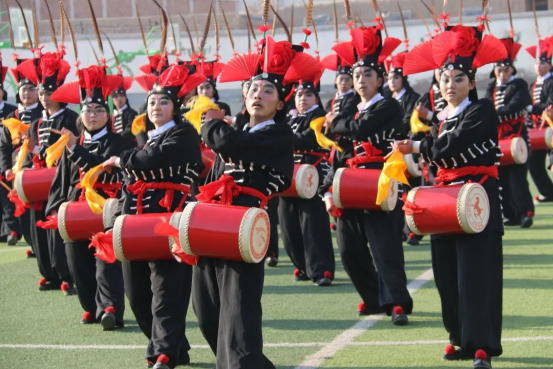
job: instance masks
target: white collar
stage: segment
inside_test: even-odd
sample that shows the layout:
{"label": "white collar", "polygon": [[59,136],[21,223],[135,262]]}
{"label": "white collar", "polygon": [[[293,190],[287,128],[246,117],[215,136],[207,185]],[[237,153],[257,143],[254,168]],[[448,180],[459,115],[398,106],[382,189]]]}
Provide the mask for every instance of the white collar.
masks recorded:
{"label": "white collar", "polygon": [[21,111],[28,110],[32,110],[38,107],[38,102],[28,107],[24,107],[22,104],[18,104],[18,110]]}
{"label": "white collar", "polygon": [[354,92],[354,89],[352,88],[346,92],[342,93],[338,93],[336,94],[336,98],[340,98],[346,95],[351,94]]}
{"label": "white collar", "polygon": [[4,103],[3,101],[0,101],[0,110],[2,110],[3,109],[5,104]]}
{"label": "white collar", "polygon": [[439,92],[440,92],[440,88],[439,85],[435,84],[433,84],[432,87],[434,91]]}
{"label": "white collar", "polygon": [[[249,130],[248,133],[252,133],[265,127],[271,125],[275,124],[275,121],[273,120],[267,120],[256,125]],[[244,126],[244,131],[246,131],[249,126],[247,125]]]}
{"label": "white collar", "polygon": [[542,77],[540,76],[537,77],[537,82],[539,83],[543,83],[543,82],[551,77],[551,73],[548,73]]}
{"label": "white collar", "polygon": [[319,106],[320,105],[316,104],[313,106],[304,113],[302,114],[298,114],[298,116],[305,116],[309,113],[317,109]]}
{"label": "white collar", "polygon": [[49,117],[46,109],[42,111],[43,119],[52,119],[61,114],[65,111],[65,108],[61,108],[61,109],[57,111],[57,112],[53,114]]}
{"label": "white collar", "polygon": [[455,117],[462,113],[471,103],[471,102],[468,97],[460,103],[457,107],[451,110],[449,109],[449,105],[437,115],[439,120],[450,119]]}
{"label": "white collar", "polygon": [[84,133],[85,140],[93,142],[104,136],[108,133],[107,127],[104,127],[101,131],[97,133],[93,136],[89,135],[91,134],[85,130]]}
{"label": "white collar", "polygon": [[128,106],[126,103],[120,110],[114,109],[114,115],[118,115],[122,113]]}
{"label": "white collar", "polygon": [[496,86],[499,86],[497,87],[508,85],[506,84],[510,83],[515,80],[515,77],[513,76],[511,76],[509,80],[504,84],[502,83],[498,80],[496,82]]}
{"label": "white collar", "polygon": [[358,104],[358,107],[359,111],[363,111],[368,109],[370,106],[385,98],[379,93],[378,93],[372,98],[366,104],[362,106],[361,107],[362,103]]}
{"label": "white collar", "polygon": [[404,87],[394,98],[398,101],[403,97],[406,92],[406,90]]}
{"label": "white collar", "polygon": [[172,120],[158,128],[148,131],[148,135],[149,139],[153,139],[159,136],[163,133],[176,126],[176,123]]}

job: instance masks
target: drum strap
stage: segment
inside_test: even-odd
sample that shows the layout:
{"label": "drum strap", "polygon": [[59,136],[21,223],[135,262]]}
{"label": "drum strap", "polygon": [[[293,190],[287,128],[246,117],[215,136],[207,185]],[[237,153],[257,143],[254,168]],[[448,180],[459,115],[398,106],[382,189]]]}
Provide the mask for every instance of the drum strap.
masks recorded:
{"label": "drum strap", "polygon": [[[368,163],[377,162],[385,162],[385,158],[382,156],[382,151],[376,148],[369,142],[362,142],[361,145],[364,150],[365,155],[356,155],[352,158],[346,161],[346,166],[349,166],[351,168],[358,168],[359,165]],[[356,142],[353,143],[356,145]]]}
{"label": "drum strap", "polygon": [[469,176],[483,175],[484,176],[480,182],[481,185],[483,183],[490,177],[497,179],[499,175],[498,172],[498,168],[495,166],[469,166],[465,167],[451,169],[439,168],[437,174],[434,181],[442,183],[447,182],[452,182],[462,177]]}
{"label": "drum strap", "polygon": [[328,160],[328,154],[318,152],[310,151],[294,151],[294,154],[301,155],[311,155],[319,157],[319,158],[315,163],[311,164],[316,167],[318,165],[324,160]]}
{"label": "drum strap", "polygon": [[[266,207],[271,196],[267,196],[254,188],[241,186],[237,185],[233,177],[225,174],[218,180],[198,188],[200,192],[196,197],[199,202],[210,203],[218,203],[224,205],[232,205],[232,200],[236,197],[242,194],[258,198],[261,202],[260,207],[262,210]],[[215,200],[216,196],[220,196],[220,200]]]}
{"label": "drum strap", "polygon": [[190,187],[182,184],[167,182],[146,182],[139,180],[134,183],[127,186],[128,191],[137,197],[137,204],[136,206],[137,214],[143,214],[143,199],[144,195],[147,190],[165,190],[165,196],[160,200],[159,204],[169,212],[172,211],[171,207],[174,197],[174,192],[178,191],[183,193],[183,196],[177,207],[174,211],[182,211],[185,202],[188,196],[191,192]]}
{"label": "drum strap", "polygon": [[[499,139],[505,139],[503,138],[509,139],[515,137],[521,137],[525,119],[524,115],[522,115],[517,118],[502,121],[498,127],[498,135]],[[513,127],[518,124],[520,124],[518,132],[513,132]],[[510,136],[506,137],[504,135],[511,133]]]}

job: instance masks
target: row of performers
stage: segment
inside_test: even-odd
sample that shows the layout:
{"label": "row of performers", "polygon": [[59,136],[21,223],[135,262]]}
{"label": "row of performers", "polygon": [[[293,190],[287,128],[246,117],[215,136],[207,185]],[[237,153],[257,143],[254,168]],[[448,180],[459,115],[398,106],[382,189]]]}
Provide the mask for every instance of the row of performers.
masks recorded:
{"label": "row of performers", "polygon": [[[418,154],[439,186],[414,189],[403,201],[409,227],[415,234],[431,234],[433,269],[442,304],[443,322],[451,338],[444,357],[449,360],[474,359],[474,368],[491,368],[491,357],[501,355],[502,249],[502,218],[499,194],[500,171],[514,166],[497,167],[502,156],[499,139],[524,130],[524,121],[500,109],[514,106],[513,97],[525,94],[518,79],[504,77],[514,72],[512,52],[499,40],[472,27],[456,26],[398,58],[388,74],[394,97],[383,97],[385,60],[399,44],[393,39],[383,40],[378,27],[351,29],[353,41],[335,45],[338,93],[324,112],[314,83],[321,71],[320,64],[297,46],[267,38],[266,53],[237,55],[221,70],[220,82],[244,81],[245,109],[234,119],[208,99],[202,112],[196,106],[189,112],[200,116],[200,124],[193,126],[183,119],[180,108],[193,90],[206,81],[213,88],[200,65],[150,63],[150,73],[135,79],[148,90],[145,115],[133,121],[134,135],[147,130],[145,142],[136,147],[120,119],[125,116],[124,78],[105,75],[105,67],[94,66],[78,70],[79,81],[63,83],[69,67],[58,54],[50,53],[18,65],[20,109],[12,113],[19,121],[5,119],[0,146],[0,163],[8,181],[16,173],[16,186],[25,188],[23,167],[43,168],[61,150],[46,203],[30,200],[30,193],[14,199],[25,237],[34,248],[43,279],[41,290],[61,287],[69,292],[74,281],[84,313],[83,323],[99,323],[108,330],[123,326],[125,292],[142,332],[150,339],[146,355],[148,367],[169,368],[190,362],[184,324],[191,295],[200,328],[217,358],[217,368],[274,368],[262,352],[261,309],[264,269],[260,261],[267,253],[271,225],[265,212],[246,213],[252,209],[267,209],[273,195],[296,187],[296,197],[281,197],[278,211],[285,247],[298,270],[295,277],[329,286],[335,274],[328,213],[337,218],[338,246],[345,269],[363,300],[358,309],[360,315],[387,313],[396,325],[406,325],[413,308],[405,276],[402,237],[405,220],[394,185],[379,207],[360,200],[369,188],[375,189],[389,153]],[[86,239],[74,239],[59,224],[70,221],[67,202],[99,203],[95,196],[120,199],[109,202],[115,210],[101,221],[101,232],[93,238],[97,256]],[[411,95],[406,75],[436,69],[436,80],[423,105],[415,108],[421,118],[438,123],[414,133],[406,123],[407,108],[401,106]],[[475,76],[477,68],[496,61],[497,82],[490,86],[495,103],[476,97]],[[149,257],[155,233],[178,239],[178,259]],[[452,218],[432,216],[431,205],[454,197]],[[204,167],[201,144],[216,155],[203,186],[197,187]],[[546,110],[547,95],[535,94],[531,112],[536,115]],[[297,113],[286,121],[286,100],[293,85]],[[117,110],[110,122],[108,96],[114,91]],[[97,176],[94,187],[79,186],[90,173]],[[542,47],[537,70],[551,61]],[[236,250],[220,251],[233,245],[228,234],[234,232],[239,241]],[[80,116],[64,107],[68,103],[81,103]],[[300,165],[316,169],[299,180]],[[163,226],[155,225],[161,213],[171,215]],[[239,229],[227,229],[233,217],[240,217]],[[540,77],[541,91],[546,92],[547,78]],[[252,232],[243,240],[244,221]],[[519,175],[508,172],[508,181],[520,180]],[[229,207],[248,211],[229,215]],[[176,230],[173,214],[179,214],[179,226]],[[44,113],[36,100],[37,86]],[[299,191],[313,195],[297,198]]]}

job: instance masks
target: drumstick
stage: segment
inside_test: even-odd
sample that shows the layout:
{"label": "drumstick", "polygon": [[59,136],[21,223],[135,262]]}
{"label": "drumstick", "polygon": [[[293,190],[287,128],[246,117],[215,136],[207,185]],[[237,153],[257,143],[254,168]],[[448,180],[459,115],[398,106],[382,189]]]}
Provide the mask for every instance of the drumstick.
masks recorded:
{"label": "drumstick", "polygon": [[396,150],[391,150],[393,151],[389,151],[391,152],[387,154],[384,158],[384,160],[387,160],[392,154],[396,152]]}
{"label": "drumstick", "polygon": [[0,185],[1,185],[5,188],[10,192],[12,191],[12,188],[7,185],[4,181],[0,180]]}
{"label": "drumstick", "polygon": [[49,128],[50,131],[54,133],[59,135],[63,135],[63,132],[60,131],[53,128]]}

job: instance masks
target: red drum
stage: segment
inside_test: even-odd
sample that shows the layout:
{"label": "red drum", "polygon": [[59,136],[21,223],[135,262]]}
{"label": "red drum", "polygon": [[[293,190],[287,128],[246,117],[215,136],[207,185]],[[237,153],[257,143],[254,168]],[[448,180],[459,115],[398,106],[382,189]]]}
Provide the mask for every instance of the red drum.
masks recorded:
{"label": "red drum", "polygon": [[412,154],[406,154],[408,155],[404,155],[404,160],[407,164],[407,166],[406,175],[413,178],[417,178],[422,176],[422,171],[420,167],[418,162],[416,161],[415,160]]}
{"label": "red drum", "polygon": [[88,240],[95,234],[99,232],[103,232],[104,227],[101,215],[94,214],[86,201],[74,201],[72,202],[66,202],[62,203],[58,211],[58,229],[62,239],[66,242],[72,242]]}
{"label": "red drum", "polygon": [[527,162],[528,156],[528,149],[526,143],[523,138],[519,137],[515,137],[510,139],[503,139],[499,140],[499,146],[501,151],[503,155],[500,159],[500,165],[506,166],[508,165],[523,164]]}
{"label": "red drum", "polygon": [[111,199],[107,199],[103,209],[102,215],[103,225],[104,229],[110,227],[108,226],[113,225],[115,214],[119,208],[119,200],[115,198],[109,198]]}
{"label": "red drum", "polygon": [[155,213],[153,214],[127,215],[122,215],[116,218],[113,230],[113,245],[116,256],[119,261],[139,261],[166,260],[175,259],[172,250],[174,243],[172,237],[163,236],[156,234],[154,230],[155,226],[161,222],[166,221],[176,228],[179,223],[181,213]]}
{"label": "red drum", "polygon": [[195,202],[187,204],[180,219],[179,230],[179,238],[183,251],[189,255],[210,257],[254,263],[259,263],[264,257],[267,251],[270,237],[270,222],[266,211],[262,209]]}
{"label": "red drum", "polygon": [[364,209],[369,210],[392,211],[396,206],[398,194],[398,184],[396,180],[392,179],[389,190],[389,196],[379,205],[376,204],[378,189],[378,183],[381,172],[381,169],[357,169],[341,168],[336,171],[333,182],[332,190],[334,203],[338,208],[345,209]]}
{"label": "red drum", "polygon": [[279,196],[300,198],[305,199],[311,199],[317,194],[319,183],[319,175],[315,166],[308,164],[295,164],[293,178],[291,187],[285,191],[278,194]]}
{"label": "red drum", "polygon": [[407,202],[415,205],[407,206],[406,213],[406,222],[410,230],[418,235],[439,234],[460,234],[465,233],[472,234],[482,232],[488,223],[490,212],[489,199],[482,185],[475,183],[462,184],[445,186],[429,186],[417,187],[408,192]]}
{"label": "red drum", "polygon": [[528,134],[530,141],[530,150],[532,151],[553,149],[553,130],[550,126],[545,129],[529,129]]}
{"label": "red drum", "polygon": [[210,149],[206,147],[202,147],[201,151],[202,161],[204,165],[204,169],[198,178],[202,179],[206,178],[209,172],[209,171],[213,165],[216,158],[216,154]]}
{"label": "red drum", "polygon": [[28,204],[36,202],[42,202],[47,201],[52,182],[56,173],[56,168],[42,168],[36,169],[26,168],[15,175],[15,186],[18,196],[23,202]]}

